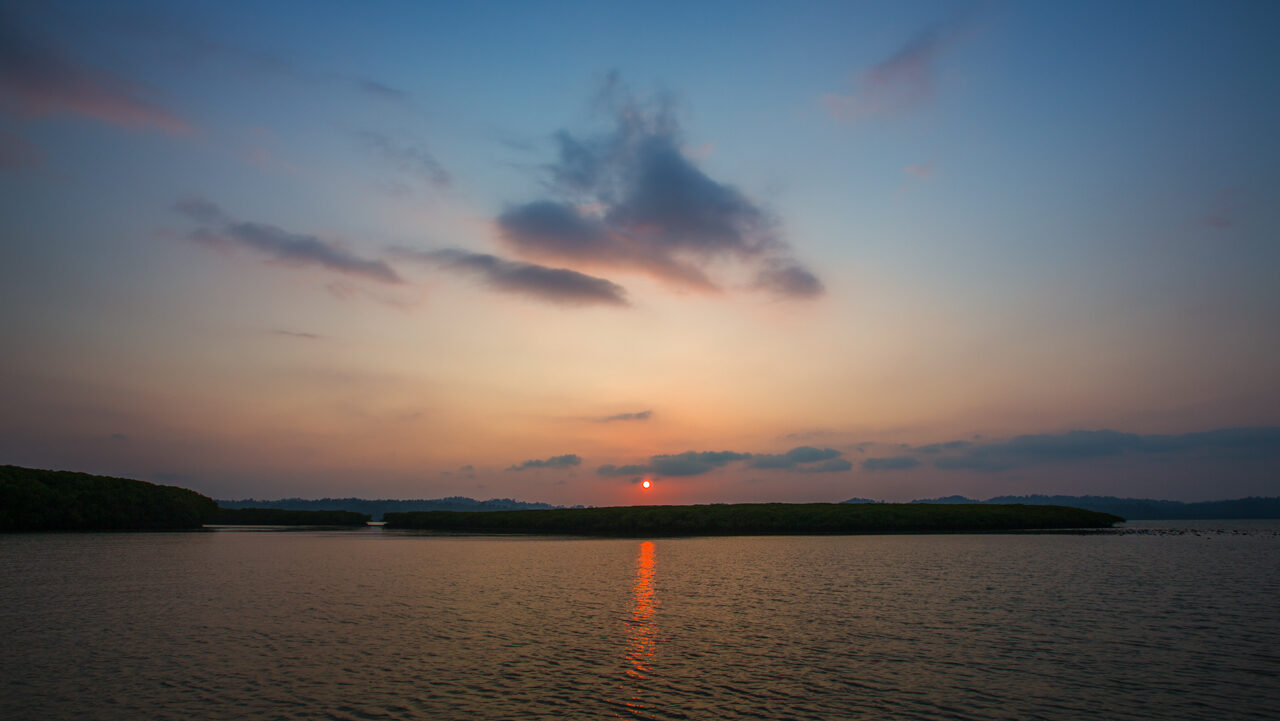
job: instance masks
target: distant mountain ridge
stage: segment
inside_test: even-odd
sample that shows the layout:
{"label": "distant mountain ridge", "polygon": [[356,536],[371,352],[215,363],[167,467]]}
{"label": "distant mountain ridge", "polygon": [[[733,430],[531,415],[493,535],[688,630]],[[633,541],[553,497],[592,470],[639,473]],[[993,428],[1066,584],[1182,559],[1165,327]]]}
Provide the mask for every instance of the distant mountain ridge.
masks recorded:
{"label": "distant mountain ridge", "polygon": [[[1025,496],[1000,496],[984,500],[978,500],[956,495],[937,498],[916,500],[911,503],[956,504],[997,504],[1060,505],[1113,514],[1132,520],[1246,519],[1269,519],[1280,518],[1280,497],[1250,497],[1238,499],[1189,503],[1177,501],[1106,496],[1031,495]],[[866,499],[851,499],[845,502],[866,502]]]}
{"label": "distant mountain ridge", "polygon": [[291,510],[340,510],[368,514],[376,521],[381,521],[386,512],[443,511],[491,511],[555,509],[560,507],[544,503],[518,501],[507,498],[498,498],[481,501],[468,497],[454,496],[437,499],[366,499],[353,497],[312,499],[290,498],[271,500],[244,499],[238,500],[217,500],[218,505],[228,509],[251,508],[269,508]]}

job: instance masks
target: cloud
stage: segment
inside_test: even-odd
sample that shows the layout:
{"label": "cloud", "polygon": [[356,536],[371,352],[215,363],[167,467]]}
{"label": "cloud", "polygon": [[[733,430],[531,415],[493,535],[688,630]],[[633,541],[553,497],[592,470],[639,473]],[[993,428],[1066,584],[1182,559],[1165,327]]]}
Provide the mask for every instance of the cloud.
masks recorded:
{"label": "cloud", "polygon": [[384,261],[361,258],[338,246],[309,235],[291,233],[273,225],[239,221],[230,217],[215,204],[203,198],[194,197],[180,200],[173,206],[173,210],[201,224],[190,236],[193,240],[219,246],[236,246],[247,247],[267,256],[271,261],[299,267],[318,266],[343,274],[363,277],[386,283],[401,283],[401,278]]}
{"label": "cloud", "polygon": [[430,152],[421,147],[400,145],[382,134],[370,131],[362,131],[357,134],[366,150],[388,163],[398,171],[414,176],[427,183],[439,187],[448,187],[451,182],[451,177]]}
{"label": "cloud", "polygon": [[895,457],[867,458],[862,463],[862,468],[869,471],[886,470],[901,470],[913,468],[921,465],[920,461],[913,457],[907,456],[899,456]]}
{"label": "cloud", "polygon": [[898,115],[907,113],[932,100],[936,94],[938,58],[963,35],[969,25],[967,17],[961,16],[925,28],[912,37],[891,56],[860,74],[855,83],[855,88],[847,94],[829,93],[822,97],[822,102],[832,117],[839,121],[852,122],[871,117]]}
{"label": "cloud", "polygon": [[[800,467],[806,464],[812,464],[821,461],[830,461],[839,459],[842,453],[834,449],[829,448],[821,449],[811,446],[798,446],[783,454],[755,454],[747,465],[753,468],[768,469],[808,470]],[[831,469],[840,464],[834,464]],[[847,468],[842,468],[838,470],[847,470]]]}
{"label": "cloud", "polygon": [[603,465],[597,468],[597,474],[608,476],[629,476],[651,474],[670,476],[684,476],[699,475],[724,466],[731,462],[748,459],[753,454],[728,451],[710,451],[698,452],[690,451],[684,453],[671,455],[667,454],[651,456],[649,465]]}
{"label": "cloud", "polygon": [[1067,463],[1126,454],[1170,454],[1200,452],[1229,456],[1233,459],[1248,458],[1280,458],[1280,427],[1259,427],[1255,428],[1233,428],[1173,435],[1143,435],[1107,430],[1086,431],[1078,430],[1060,434],[1021,435],[1006,441],[962,446],[962,453],[940,457],[933,463],[937,468],[997,472],[1025,466],[1055,463]]}
{"label": "cloud", "polygon": [[174,134],[187,134],[193,130],[187,122],[173,113],[143,98],[149,93],[140,86],[106,72],[90,68],[77,63],[57,48],[21,34],[15,27],[0,24],[0,104],[28,117],[67,114],[82,116],[129,129],[155,129]]}
{"label": "cloud", "polygon": [[824,288],[820,280],[808,270],[796,264],[785,264],[763,268],[756,276],[755,287],[773,292],[778,295],[796,298],[813,297],[820,295],[824,292]]}
{"label": "cloud", "polygon": [[[652,471],[649,465],[628,465],[618,466],[611,464],[598,466],[596,473],[600,475],[607,476],[634,476],[638,474],[644,475]],[[638,482],[634,480],[631,482]]]}
{"label": "cloud", "polygon": [[907,175],[915,178],[924,180],[933,176],[935,172],[935,167],[930,164],[911,164],[904,167],[903,172]]}
{"label": "cloud", "polygon": [[711,179],[682,149],[680,129],[669,102],[642,105],[623,91],[613,77],[601,93],[600,106],[612,114],[612,131],[599,136],[577,136],[562,130],[554,136],[559,158],[548,166],[550,196],[509,207],[497,219],[500,239],[515,253],[525,258],[643,273],[682,289],[717,292],[722,288],[708,276],[708,269],[728,259],[755,271],[757,280],[751,287],[789,298],[810,298],[822,293],[822,283],[793,257],[775,218],[733,186]]}
{"label": "cloud", "polygon": [[395,101],[403,101],[407,99],[408,95],[405,91],[391,87],[380,82],[366,78],[358,78],[353,81],[357,89],[367,94],[380,99]]}
{"label": "cloud", "polygon": [[529,263],[510,261],[488,254],[474,253],[453,249],[427,250],[395,249],[397,256],[446,269],[479,276],[485,284],[499,291],[525,295],[549,302],[568,305],[590,305],[597,304],[621,306],[628,305],[625,289],[611,281],[562,268],[553,268]]}
{"label": "cloud", "polygon": [[799,446],[783,454],[757,454],[729,451],[690,451],[678,454],[661,454],[651,456],[648,464],[637,464],[618,466],[610,464],[599,466],[596,471],[600,476],[625,477],[641,475],[680,476],[700,475],[723,467],[733,462],[748,461],[747,467],[759,469],[775,469],[809,473],[836,472],[851,470],[852,466],[839,451],[829,448],[821,449],[809,446]]}
{"label": "cloud", "polygon": [[959,440],[942,443],[931,444],[917,447],[916,450],[923,453],[932,454],[940,453],[946,451],[953,451],[968,447],[974,444],[968,441]]}
{"label": "cloud", "polygon": [[740,453],[729,451],[707,452],[690,452],[673,455],[656,455],[651,457],[650,467],[656,473],[668,476],[679,476],[698,475],[722,467],[732,461],[744,460],[751,457],[751,453]]}
{"label": "cloud", "polygon": [[631,413],[622,413],[595,419],[599,422],[630,421],[645,421],[649,420],[652,414],[651,410]]}
{"label": "cloud", "polygon": [[509,471],[520,471],[530,469],[539,469],[546,468],[561,469],[574,467],[581,464],[581,458],[575,454],[567,454],[553,457],[544,460],[532,459],[524,461],[517,465],[513,465],[506,469]]}
{"label": "cloud", "polygon": [[307,340],[316,340],[323,337],[315,333],[294,331],[282,329],[275,329],[270,332],[275,335],[292,338]]}

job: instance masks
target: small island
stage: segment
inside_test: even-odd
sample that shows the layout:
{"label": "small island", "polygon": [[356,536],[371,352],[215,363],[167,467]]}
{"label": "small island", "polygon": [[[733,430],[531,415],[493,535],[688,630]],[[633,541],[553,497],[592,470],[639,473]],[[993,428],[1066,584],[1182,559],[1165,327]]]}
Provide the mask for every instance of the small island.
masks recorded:
{"label": "small island", "polygon": [[1125,520],[1119,516],[1063,506],[1008,504],[796,504],[770,503],[673,506],[645,506],[478,512],[441,511],[386,513],[385,528],[467,532],[570,535],[613,537],[929,533],[983,533],[1046,530],[1107,528]]}

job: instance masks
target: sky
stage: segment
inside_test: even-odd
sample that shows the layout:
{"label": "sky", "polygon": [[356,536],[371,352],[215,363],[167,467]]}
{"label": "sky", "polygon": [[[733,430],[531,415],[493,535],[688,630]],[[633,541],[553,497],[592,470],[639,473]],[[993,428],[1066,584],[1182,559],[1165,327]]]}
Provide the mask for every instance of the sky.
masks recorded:
{"label": "sky", "polygon": [[1280,4],[1269,2],[734,2],[693,3],[55,2],[0,4],[0,463],[118,475],[191,488],[217,498],[464,496],[593,505],[1089,494],[1200,500],[1280,494]]}

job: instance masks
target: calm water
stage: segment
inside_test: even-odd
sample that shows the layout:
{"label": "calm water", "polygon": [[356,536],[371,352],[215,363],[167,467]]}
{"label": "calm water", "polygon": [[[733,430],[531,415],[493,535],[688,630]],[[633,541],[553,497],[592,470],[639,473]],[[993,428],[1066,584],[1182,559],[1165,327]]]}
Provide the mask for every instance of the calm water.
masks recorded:
{"label": "calm water", "polygon": [[0,537],[0,719],[262,719],[681,718],[984,719],[1280,719],[1280,537],[1276,523],[1202,522],[1214,532],[1109,536],[889,536],[607,540],[426,536],[386,531],[11,535]]}

